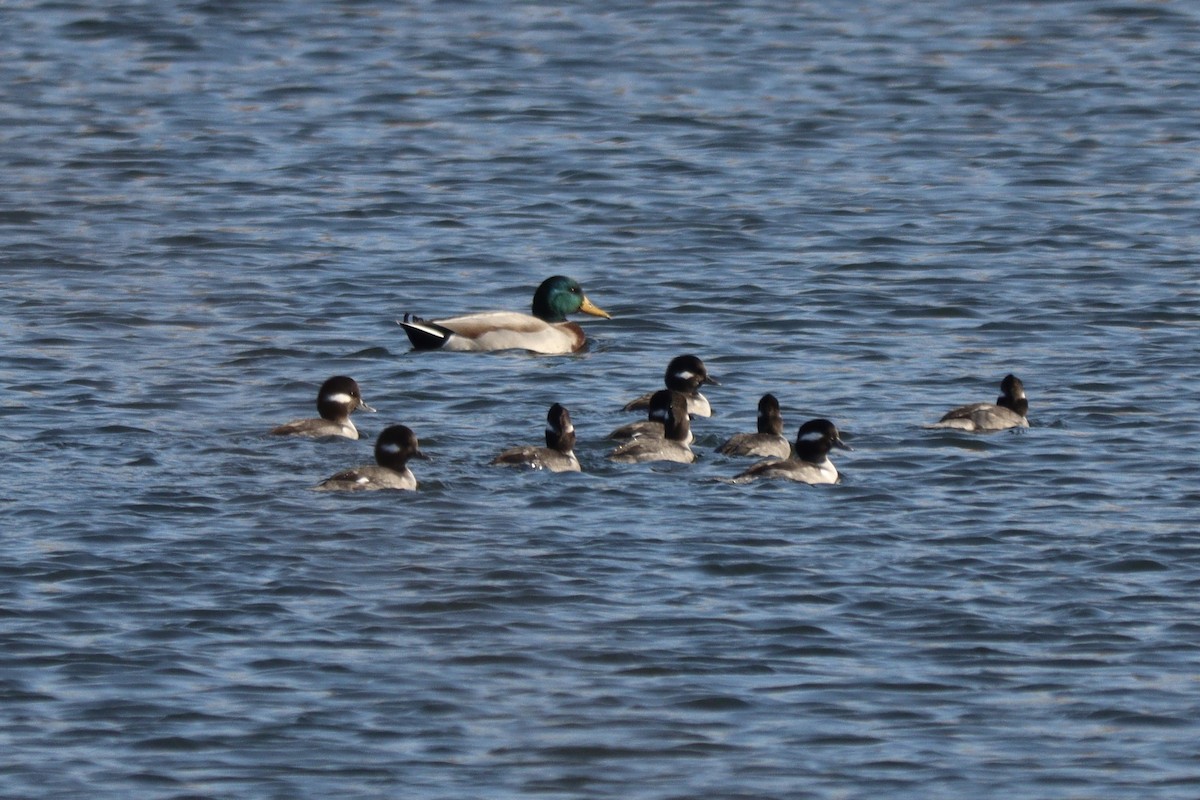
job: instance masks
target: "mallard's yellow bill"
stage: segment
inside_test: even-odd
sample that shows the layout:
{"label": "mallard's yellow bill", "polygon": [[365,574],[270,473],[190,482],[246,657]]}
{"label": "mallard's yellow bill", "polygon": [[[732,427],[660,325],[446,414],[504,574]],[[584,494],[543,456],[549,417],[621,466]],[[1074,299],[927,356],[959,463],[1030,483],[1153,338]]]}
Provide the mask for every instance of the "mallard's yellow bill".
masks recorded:
{"label": "mallard's yellow bill", "polygon": [[607,312],[595,305],[585,296],[582,301],[580,309],[581,312],[595,316],[611,319],[611,315]]}

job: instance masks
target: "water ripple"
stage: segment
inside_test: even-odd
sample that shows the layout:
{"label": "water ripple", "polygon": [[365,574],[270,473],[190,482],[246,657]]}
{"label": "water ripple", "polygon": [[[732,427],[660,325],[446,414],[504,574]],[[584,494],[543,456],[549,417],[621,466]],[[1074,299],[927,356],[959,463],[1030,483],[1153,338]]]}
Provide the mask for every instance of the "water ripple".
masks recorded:
{"label": "water ripple", "polygon": [[[1195,12],[1183,4],[947,6],[875,0],[844,10],[754,2],[590,7],[191,4],[97,8],[32,0],[12,7],[0,36],[8,101],[0,107],[5,194],[0,198],[4,402],[0,615],[0,730],[11,750],[3,796],[264,796],[583,797],[1080,796],[1189,798],[1195,794],[1195,504],[1196,169]],[[589,352],[562,358],[411,353],[396,318],[528,306],[533,285],[552,273],[574,274],[613,320],[583,320]],[[689,466],[617,465],[605,459],[628,398],[659,386],[669,358],[696,352],[723,383],[706,389],[715,415],[692,421],[700,460]],[[747,462],[713,452],[730,433],[752,429],[759,395],[779,396],[789,437],[809,417],[833,418],[856,450],[835,453],[842,485],[726,484]],[[338,468],[370,461],[373,436],[392,422],[413,426],[433,461],[416,463],[419,492],[325,495],[309,488]],[[331,374],[353,374],[379,413],[356,415],[363,441],[278,440],[271,426],[312,412],[317,386]],[[571,408],[584,474],[556,475],[488,467],[499,449],[537,439],[551,402]],[[952,406],[994,399],[1006,373],[1020,374],[1030,392],[1030,430],[983,436],[923,428]]]}

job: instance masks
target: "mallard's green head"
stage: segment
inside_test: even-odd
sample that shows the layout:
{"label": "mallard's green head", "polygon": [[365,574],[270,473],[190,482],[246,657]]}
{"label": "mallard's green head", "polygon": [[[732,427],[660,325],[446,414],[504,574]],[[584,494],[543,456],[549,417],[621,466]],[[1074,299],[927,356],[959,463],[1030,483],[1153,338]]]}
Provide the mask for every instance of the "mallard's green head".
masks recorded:
{"label": "mallard's green head", "polygon": [[579,283],[574,279],[563,276],[554,276],[543,281],[535,293],[532,304],[532,315],[548,322],[564,322],[568,314],[580,312],[610,319],[609,314],[591,303],[585,295]]}

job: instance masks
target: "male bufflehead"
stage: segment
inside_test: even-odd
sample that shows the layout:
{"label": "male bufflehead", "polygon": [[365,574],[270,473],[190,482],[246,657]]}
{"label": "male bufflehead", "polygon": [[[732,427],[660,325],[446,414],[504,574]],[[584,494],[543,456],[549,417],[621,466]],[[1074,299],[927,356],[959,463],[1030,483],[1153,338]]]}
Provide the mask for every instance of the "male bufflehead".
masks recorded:
{"label": "male bufflehead", "polygon": [[1028,403],[1022,381],[1010,373],[1003,380],[1001,384],[1002,393],[995,403],[978,403],[957,408],[947,413],[937,423],[927,426],[933,428],[955,428],[969,431],[982,432],[997,431],[1017,427],[1030,427],[1027,419]]}
{"label": "male bufflehead", "polygon": [[795,444],[795,453],[786,459],[764,461],[757,463],[734,478],[733,482],[742,483],[764,478],[781,478],[811,484],[834,484],[841,479],[836,467],[826,456],[832,447],[853,450],[843,442],[835,425],[827,419],[813,419],[800,426]]}
{"label": "male bufflehead", "polygon": [[691,437],[689,418],[687,411],[687,399],[682,393],[669,390],[660,390],[653,395],[650,401],[648,416],[651,420],[659,422],[663,428],[663,435],[658,437],[648,436],[639,437],[616,448],[609,456],[611,460],[622,463],[630,463],[650,461],[667,461],[690,463],[696,459],[690,447]]}
{"label": "male bufflehead", "polygon": [[718,448],[717,452],[726,455],[787,459],[791,452],[791,444],[782,434],[783,424],[779,402],[773,394],[768,393],[763,395],[758,404],[757,433],[737,433]]}
{"label": "male bufflehead", "polygon": [[545,433],[546,447],[522,446],[508,449],[499,454],[491,463],[492,465],[515,466],[526,466],[537,469],[547,469],[553,472],[580,471],[580,464],[574,452],[576,438],[575,431],[567,408],[555,402],[548,411]]}
{"label": "male bufflehead", "polygon": [[390,489],[403,490],[416,490],[417,483],[414,475],[406,464],[413,457],[428,460],[428,456],[420,451],[417,438],[411,429],[403,425],[393,425],[384,429],[377,439],[374,450],[377,465],[363,465],[338,472],[313,488],[319,491],[352,491]]}

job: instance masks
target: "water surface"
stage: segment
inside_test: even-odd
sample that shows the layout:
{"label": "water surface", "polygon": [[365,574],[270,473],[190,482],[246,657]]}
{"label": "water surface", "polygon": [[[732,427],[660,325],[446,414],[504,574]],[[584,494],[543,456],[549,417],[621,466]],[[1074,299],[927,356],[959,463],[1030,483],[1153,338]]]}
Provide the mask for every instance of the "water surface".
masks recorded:
{"label": "water surface", "polygon": [[[86,4],[34,0],[8,5],[0,31],[0,315],[4,480],[0,494],[0,794],[9,797],[947,797],[1193,798],[1200,783],[1197,672],[1197,290],[1200,19],[1184,2],[939,3],[733,4],[233,3]],[[556,272],[576,276],[612,320],[585,319],[589,352],[570,356],[412,354],[395,318],[527,306],[536,283]],[[625,400],[659,385],[668,359],[697,353],[724,385],[707,392],[717,414],[695,423],[698,464],[615,466],[604,459]],[[749,463],[712,452],[731,433],[753,429],[756,400],[766,390],[780,397],[789,436],[809,417],[832,418],[856,450],[834,454],[845,480],[837,487],[722,483]],[[393,421],[412,426],[435,461],[416,464],[419,492],[328,497],[308,488],[339,468],[368,461],[374,435]],[[310,413],[322,379],[353,374],[378,414],[359,419],[364,441],[287,441],[264,435],[275,424]],[[557,476],[488,468],[500,448],[538,441],[551,402],[571,408],[585,473]],[[1006,372],[1023,378],[1031,400],[1029,431],[978,436],[922,428],[953,405],[994,399]]]}

